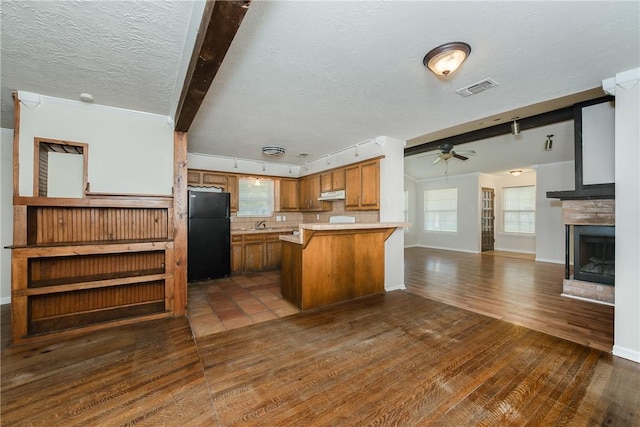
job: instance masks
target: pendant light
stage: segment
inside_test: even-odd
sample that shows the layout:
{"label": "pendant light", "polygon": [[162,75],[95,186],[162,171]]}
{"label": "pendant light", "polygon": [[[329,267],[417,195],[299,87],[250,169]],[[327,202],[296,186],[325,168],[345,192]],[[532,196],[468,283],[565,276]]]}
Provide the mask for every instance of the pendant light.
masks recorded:
{"label": "pendant light", "polygon": [[520,126],[516,119],[519,117],[516,117],[512,119],[511,130],[512,135],[516,136],[519,135],[520,131]]}

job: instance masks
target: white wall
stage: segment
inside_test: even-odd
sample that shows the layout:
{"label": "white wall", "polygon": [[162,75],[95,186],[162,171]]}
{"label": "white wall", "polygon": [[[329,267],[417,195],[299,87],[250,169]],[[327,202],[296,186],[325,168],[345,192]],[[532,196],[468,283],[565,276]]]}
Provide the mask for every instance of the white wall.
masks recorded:
{"label": "white wall", "polygon": [[82,186],[83,180],[83,156],[78,154],[69,154],[54,152],[48,152],[48,171],[47,180],[47,197],[57,197],[82,198],[84,193]]}
{"label": "white wall", "polygon": [[[420,181],[416,183],[416,202],[417,246],[476,253],[480,251],[480,247],[479,208],[479,174],[467,174]],[[446,232],[430,232],[424,231],[424,190],[448,189],[451,188],[458,188],[458,229],[456,233]]]}
{"label": "white wall", "polygon": [[412,178],[405,175],[404,180],[404,187],[405,191],[408,191],[409,204],[408,209],[408,221],[412,225],[406,230],[405,237],[405,247],[411,247],[417,245],[417,231],[421,225],[417,223],[416,185],[416,181]]}
{"label": "white wall", "polygon": [[606,89],[611,80],[605,82],[605,90],[614,90],[616,99],[615,124],[616,237],[616,241],[614,344],[613,351],[614,355],[626,358],[640,363],[640,184],[640,120],[640,68],[616,75],[613,88]]}
{"label": "white wall", "polygon": [[[519,176],[505,175],[500,175],[495,177],[495,211],[496,215],[495,224],[495,234],[496,238],[495,245],[495,250],[507,251],[534,254],[536,246],[536,234],[504,233],[504,223],[502,213],[502,209],[504,201],[503,193],[505,187],[514,187],[536,185],[536,173],[528,171]],[[539,213],[536,205],[536,217]]]}
{"label": "white wall", "polygon": [[11,251],[5,247],[13,244],[13,165],[12,161],[13,145],[13,130],[1,128],[0,137],[0,246],[0,304],[8,304],[11,300]]}
{"label": "white wall", "polygon": [[[388,137],[377,137],[376,144],[381,144],[380,148],[385,157],[380,164],[380,222],[404,222],[404,151],[405,141],[398,140]],[[405,288],[404,279],[404,232],[403,228],[398,228],[387,240],[385,244],[385,287],[387,291]]]}
{"label": "white wall", "polygon": [[612,183],[615,182],[615,110],[613,102],[606,102],[582,108],[582,128],[583,184],[586,185]]}
{"label": "white wall", "polygon": [[536,166],[537,174],[536,203],[536,261],[565,264],[565,228],[562,218],[562,201],[558,199],[548,199],[545,194],[550,191],[574,190],[575,182],[574,161],[541,165]]}
{"label": "white wall", "polygon": [[[32,109],[21,103],[20,117],[21,117],[19,158],[20,164],[19,191],[22,196],[33,196],[33,175],[34,137],[40,137],[88,143],[88,180],[91,192],[102,193],[145,194],[168,195],[172,194],[173,174],[173,125],[167,117],[36,95],[41,102]],[[19,97],[26,93],[19,91]]]}

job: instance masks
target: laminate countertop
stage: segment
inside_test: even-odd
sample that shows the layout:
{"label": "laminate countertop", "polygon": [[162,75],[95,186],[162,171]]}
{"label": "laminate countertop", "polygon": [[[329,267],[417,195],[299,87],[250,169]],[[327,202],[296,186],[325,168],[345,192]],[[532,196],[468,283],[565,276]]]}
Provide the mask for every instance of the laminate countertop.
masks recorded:
{"label": "laminate countertop", "polygon": [[304,223],[299,225],[299,234],[279,236],[279,239],[283,241],[299,244],[303,244],[305,236],[305,231],[333,231],[354,230],[390,228],[402,228],[410,226],[410,223],[402,222],[379,222],[375,223]]}
{"label": "laminate countertop", "polygon": [[296,227],[267,227],[269,228],[252,229],[254,228],[242,229],[231,229],[231,235],[247,234],[268,233],[278,233],[282,232],[284,233],[296,231],[299,229]]}

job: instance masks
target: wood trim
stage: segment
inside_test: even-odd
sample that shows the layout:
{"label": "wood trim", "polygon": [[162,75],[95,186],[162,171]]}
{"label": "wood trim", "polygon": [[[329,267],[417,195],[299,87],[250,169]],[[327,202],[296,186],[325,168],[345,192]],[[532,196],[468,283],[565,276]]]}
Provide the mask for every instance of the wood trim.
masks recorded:
{"label": "wood trim", "polygon": [[26,247],[12,247],[12,254],[14,259],[27,258],[84,255],[114,253],[119,253],[166,250],[174,247],[174,242],[162,240],[157,241],[147,241],[143,242],[135,241],[123,243],[123,242],[112,243],[106,242],[87,242],[86,244],[78,245],[61,244],[53,245],[45,245]]}
{"label": "wood trim", "polygon": [[31,288],[15,291],[14,295],[19,296],[45,295],[48,294],[98,288],[107,287],[120,286],[155,281],[164,280],[170,278],[170,274],[154,274],[156,275],[140,276],[131,276],[124,278],[112,279],[108,279],[97,281],[80,282],[71,284],[64,285],[48,286],[36,288]]}
{"label": "wood trim", "polygon": [[186,132],[175,131],[174,134],[174,176],[173,199],[173,215],[174,222],[173,227],[174,233],[173,237],[174,241],[174,274],[173,311],[175,316],[182,316],[186,314],[187,298],[187,244],[188,222],[187,210],[188,206],[187,179],[187,145],[188,137]]}
{"label": "wood trim", "polygon": [[20,103],[18,97],[17,92],[13,91],[12,94],[14,106],[14,124],[13,147],[13,193],[14,197],[19,196],[19,146],[20,124]]}
{"label": "wood trim", "polygon": [[119,326],[135,324],[145,321],[154,320],[170,317],[171,313],[165,312],[163,313],[159,313],[139,316],[131,318],[127,318],[119,320],[114,320],[104,323],[92,324],[88,326],[84,326],[80,329],[71,329],[64,331],[56,331],[55,333],[40,335],[33,335],[26,338],[26,328],[25,330],[25,334],[21,336],[13,336],[13,344],[31,343],[46,342],[46,341],[59,340],[62,338],[76,336],[82,333],[83,334],[105,329],[112,328]]}
{"label": "wood trim", "polygon": [[[481,140],[511,133],[511,123],[509,122],[461,134],[406,148],[403,153],[405,157],[430,151],[435,150],[441,145],[447,143],[455,145]],[[574,119],[573,107],[567,107],[561,109],[548,112],[529,117],[518,119],[521,131]]]}
{"label": "wood trim", "polygon": [[175,126],[176,131],[187,132],[213,80],[216,75],[244,17],[250,4],[250,0],[240,0],[218,1],[207,0],[200,26],[200,31],[197,37],[176,113]]}
{"label": "wood trim", "polygon": [[33,197],[40,197],[39,185],[40,183],[40,168],[41,144],[45,143],[63,146],[79,147],[82,149],[83,163],[82,189],[83,195],[84,195],[88,188],[88,147],[89,149],[88,143],[76,142],[39,137],[34,137],[34,148],[33,187]]}
{"label": "wood trim", "polygon": [[53,207],[57,206],[70,207],[102,207],[125,208],[168,208],[172,207],[172,197],[159,197],[136,196],[125,197],[121,196],[113,197],[106,196],[99,198],[59,198],[37,197],[28,197],[18,196],[13,199],[14,206],[42,206]]}

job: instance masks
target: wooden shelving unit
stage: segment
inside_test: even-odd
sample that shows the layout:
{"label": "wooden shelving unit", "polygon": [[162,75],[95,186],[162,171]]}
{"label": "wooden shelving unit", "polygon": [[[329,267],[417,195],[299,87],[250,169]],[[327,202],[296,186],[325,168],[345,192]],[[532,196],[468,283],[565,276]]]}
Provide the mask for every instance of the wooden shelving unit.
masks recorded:
{"label": "wooden shelving unit", "polygon": [[14,343],[36,340],[172,315],[174,311],[174,254],[173,197],[143,196],[102,195],[80,199],[71,199],[36,197],[14,197],[14,244],[12,248],[12,337]]}

